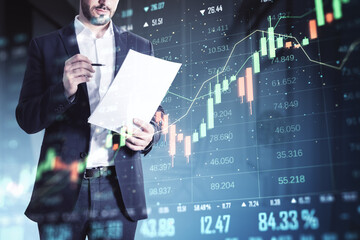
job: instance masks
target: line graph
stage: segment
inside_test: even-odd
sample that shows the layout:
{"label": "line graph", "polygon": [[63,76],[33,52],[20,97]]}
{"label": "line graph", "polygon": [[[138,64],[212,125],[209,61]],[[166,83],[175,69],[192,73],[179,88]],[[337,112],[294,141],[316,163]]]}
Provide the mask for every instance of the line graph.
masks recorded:
{"label": "line graph", "polygon": [[[218,77],[225,72],[225,68],[227,67],[230,60],[232,56],[234,51],[238,45],[256,33],[260,33],[269,34],[269,32],[264,30],[256,30],[235,44],[225,64],[222,68],[223,70],[219,71],[217,74],[209,78],[203,82],[198,91],[193,98],[188,98],[175,93],[170,91],[168,93],[181,98],[187,101],[192,102],[185,114],[175,121],[174,120],[174,124],[184,118],[189,112],[193,106],[194,102],[210,94],[199,96],[200,92],[204,88],[205,84],[214,79]],[[309,61],[314,63],[338,70],[342,69],[348,60],[350,56],[357,46],[360,45],[360,39],[357,40],[350,45],[348,50],[340,65],[338,66],[329,64],[319,61],[312,59],[308,54],[300,42],[296,37],[285,34],[278,33],[274,33],[276,36],[289,38],[294,40],[299,47],[305,55]],[[238,71],[237,74],[242,70],[245,65],[253,56],[249,56],[245,61]],[[211,92],[214,93],[216,92]]]}
{"label": "line graph", "polygon": [[[320,6],[316,5],[316,7],[305,13],[299,16],[280,16],[275,25],[273,27],[271,17],[268,18],[269,26],[267,30],[256,29],[235,43],[230,52],[224,64],[217,73],[204,81],[202,83],[194,97],[189,98],[170,91],[167,92],[190,103],[184,114],[170,123],[170,116],[167,114],[162,116],[160,112],[156,112],[155,121],[162,124],[161,131],[156,132],[164,135],[165,141],[169,141],[169,149],[168,153],[171,158],[171,166],[174,167],[174,160],[177,144],[183,144],[186,161],[189,164],[191,153],[191,144],[197,142],[201,139],[207,137],[207,131],[214,129],[214,105],[221,104],[221,96],[222,92],[226,91],[235,83],[237,83],[238,97],[242,105],[246,101],[249,106],[249,115],[253,114],[252,104],[255,99],[254,96],[253,75],[260,72],[260,58],[266,56],[270,59],[275,59],[277,50],[294,48],[301,50],[309,62],[337,70],[341,70],[347,62],[350,56],[360,43],[360,39],[353,42],[349,47],[344,57],[338,65],[334,65],[319,61],[310,57],[305,48],[310,44],[310,41],[318,38],[317,26],[322,26],[326,23],[331,24],[334,19],[339,19],[343,16],[338,12],[336,14],[328,13],[325,15],[323,11],[319,10]],[[228,66],[230,61],[239,45],[257,35],[261,35],[259,41],[260,45],[259,50],[255,51],[247,57],[237,71],[228,79],[225,77],[221,83],[219,78],[225,71]],[[206,118],[203,118],[198,129],[191,134],[187,135],[181,132],[177,133],[176,124],[188,116],[196,101],[205,98],[208,97],[206,102],[207,110]],[[299,19],[303,18],[314,12],[315,10],[317,14],[317,20],[313,19],[309,19],[309,38],[305,37],[301,40],[297,37],[292,35],[275,32],[275,30],[279,25],[282,20],[294,18]],[[120,133],[115,133],[109,132],[104,147],[108,149],[111,148],[117,153],[121,147],[125,146],[126,137],[130,133],[123,127]],[[61,161],[58,160],[50,164],[47,160],[44,164],[44,169],[40,165],[40,170],[36,178],[41,177],[43,170],[47,169],[54,169],[54,165],[58,169],[68,169],[71,173],[71,180],[76,181],[75,169],[83,167],[63,165]],[[113,135],[120,135],[120,143],[113,143]],[[200,95],[202,91],[208,84],[209,92],[203,95]],[[246,67],[250,60],[252,60],[252,67]],[[216,79],[213,89],[211,82]],[[242,77],[240,74],[245,68],[245,72]],[[319,3],[320,0],[315,0],[315,4]]]}
{"label": "line graph", "polygon": [[[323,8],[322,0],[315,0],[315,8],[299,16],[281,16],[272,28],[271,17],[268,18],[269,26],[267,30],[257,29],[235,43],[221,70],[211,77],[202,82],[194,97],[189,98],[170,91],[168,93],[191,103],[187,108],[184,114],[169,124],[169,115],[166,115],[166,119],[160,119],[159,117],[157,122],[163,121],[162,134],[166,136],[169,132],[170,128],[170,139],[169,154],[172,159],[172,168],[174,165],[174,158],[176,151],[176,124],[186,117],[190,112],[196,101],[208,97],[207,104],[207,121],[203,120],[199,125],[199,129],[194,131],[191,136],[185,136],[191,139],[193,143],[198,142],[200,138],[206,137],[206,131],[214,128],[213,124],[214,118],[214,105],[221,103],[221,92],[227,90],[233,82],[237,82],[238,88],[238,96],[243,104],[245,96],[249,106],[249,114],[252,115],[252,102],[254,101],[253,84],[253,74],[260,73],[260,57],[268,56],[270,60],[276,58],[276,51],[280,49],[290,49],[292,48],[301,50],[309,62],[324,66],[336,70],[341,70],[347,62],[350,56],[360,43],[360,38],[351,43],[343,59],[336,65],[331,64],[311,58],[305,48],[313,40],[318,38],[317,26],[325,26],[325,23],[331,24],[334,20],[342,19],[341,4],[334,4],[334,13],[329,12],[325,15]],[[242,65],[236,73],[230,77],[230,81],[225,77],[222,83],[222,88],[218,77],[223,74],[239,45],[257,34],[263,35],[260,39],[260,49],[256,51],[245,59]],[[305,37],[301,40],[298,37],[287,34],[275,32],[276,27],[278,27],[281,20],[293,18],[302,19],[315,11],[318,18],[309,20],[309,38]],[[251,59],[253,60],[253,67],[246,67],[245,76],[241,76],[237,77]],[[209,85],[209,93],[203,95],[199,95],[208,83]],[[187,160],[189,162],[189,153],[190,146],[184,144]],[[211,90],[211,81],[216,80],[214,91]],[[347,3],[350,1],[345,1],[342,3]],[[283,39],[288,39],[285,43]],[[181,133],[182,138],[183,140],[183,133]]]}

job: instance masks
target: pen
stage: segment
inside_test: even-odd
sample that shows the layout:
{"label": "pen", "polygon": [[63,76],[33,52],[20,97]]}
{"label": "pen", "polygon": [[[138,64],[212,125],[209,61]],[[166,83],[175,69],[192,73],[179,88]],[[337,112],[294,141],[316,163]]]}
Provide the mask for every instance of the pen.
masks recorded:
{"label": "pen", "polygon": [[93,66],[105,66],[105,64],[95,63],[90,64]]}

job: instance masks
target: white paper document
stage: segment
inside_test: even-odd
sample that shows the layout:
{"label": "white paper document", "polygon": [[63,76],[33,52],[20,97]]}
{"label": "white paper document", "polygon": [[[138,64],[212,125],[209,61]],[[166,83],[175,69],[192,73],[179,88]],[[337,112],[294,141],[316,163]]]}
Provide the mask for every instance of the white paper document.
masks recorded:
{"label": "white paper document", "polygon": [[135,117],[143,120],[149,122],[155,113],[180,68],[181,64],[167,61],[137,52],[130,49],[120,69],[104,97],[89,118],[88,122],[97,126],[120,133],[121,126],[127,126],[131,127]]}

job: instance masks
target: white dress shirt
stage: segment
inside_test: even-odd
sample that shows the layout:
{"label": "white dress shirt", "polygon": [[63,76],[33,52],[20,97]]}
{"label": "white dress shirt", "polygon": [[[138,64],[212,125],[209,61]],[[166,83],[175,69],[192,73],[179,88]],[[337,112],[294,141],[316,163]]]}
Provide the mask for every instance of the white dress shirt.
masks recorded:
{"label": "white dress shirt", "polygon": [[[96,38],[95,34],[80,21],[78,19],[78,15],[75,18],[75,30],[78,44],[81,55],[88,57],[93,63],[105,64],[105,66],[98,67],[94,66],[95,72],[89,82],[86,82],[89,99],[91,113],[92,113],[106,93],[110,85],[114,78],[115,62],[115,42],[112,22],[110,22],[109,26],[102,38]],[[111,147],[106,149],[106,137],[110,132],[106,129],[92,125],[91,126],[91,133],[89,153],[87,159],[87,168],[92,168],[102,166],[110,166],[115,164],[112,161],[114,153]]]}

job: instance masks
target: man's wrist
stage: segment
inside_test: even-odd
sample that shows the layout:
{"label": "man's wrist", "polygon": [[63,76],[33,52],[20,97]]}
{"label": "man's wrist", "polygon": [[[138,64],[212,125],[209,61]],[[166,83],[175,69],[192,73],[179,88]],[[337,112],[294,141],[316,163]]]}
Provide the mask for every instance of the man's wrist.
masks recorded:
{"label": "man's wrist", "polygon": [[152,139],[148,145],[141,151],[142,153],[147,154],[151,149],[154,143],[154,136],[156,130],[155,126],[151,123],[150,123],[154,129],[154,134],[153,133]]}

